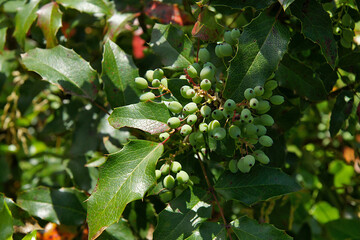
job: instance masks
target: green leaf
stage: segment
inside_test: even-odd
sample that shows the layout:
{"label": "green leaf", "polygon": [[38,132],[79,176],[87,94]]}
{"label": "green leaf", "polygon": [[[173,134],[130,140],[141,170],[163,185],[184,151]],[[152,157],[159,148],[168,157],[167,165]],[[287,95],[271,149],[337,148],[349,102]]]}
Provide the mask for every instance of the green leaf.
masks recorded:
{"label": "green leaf", "polygon": [[178,101],[184,106],[185,104],[190,102],[191,99],[187,99],[182,96],[180,92],[181,87],[185,85],[191,86],[187,79],[177,79],[173,78],[168,80],[168,87],[172,94],[176,99]]}
{"label": "green leaf", "polygon": [[12,215],[5,201],[4,195],[1,192],[0,194],[0,239],[8,240],[12,240],[13,228],[13,222]]}
{"label": "green leaf", "polygon": [[2,26],[1,27],[2,23],[0,23],[0,52],[1,54],[4,50],[5,45],[6,41],[6,34],[8,27],[6,26]]}
{"label": "green leaf", "polygon": [[100,240],[122,240],[135,239],[135,237],[132,232],[130,227],[126,220],[122,219],[117,223],[113,224],[106,229],[97,239]]}
{"label": "green leaf", "polygon": [[360,220],[358,219],[339,219],[325,223],[325,227],[330,236],[330,239],[335,240],[354,239],[360,239]]}
{"label": "green leaf", "polygon": [[88,200],[88,213],[89,239],[94,239],[100,235],[107,227],[118,221],[122,214],[126,205],[130,202],[142,198],[147,190],[156,183],[155,174],[155,166],[157,161],[163,153],[163,145],[153,142],[142,140],[131,141],[120,151],[109,155],[109,158],[100,170],[98,183],[96,188]]}
{"label": "green leaf", "polygon": [[329,15],[323,8],[321,4],[316,1],[301,0],[297,0],[290,6],[292,14],[298,18],[301,22],[302,28],[302,33],[309,39],[320,46],[322,54],[325,56],[326,60],[330,66],[334,69],[338,58],[338,54],[337,45],[333,35],[333,29],[331,20]]}
{"label": "green leaf", "polygon": [[279,82],[279,86],[293,90],[297,95],[308,98],[311,101],[317,101],[325,99],[327,95],[327,92],[321,79],[316,75],[312,69],[287,55],[285,55],[278,68],[276,72],[275,71],[277,81]]}
{"label": "green leaf", "polygon": [[166,123],[170,116],[169,112],[167,108],[164,103],[146,102],[143,102],[135,104],[129,105],[123,107],[115,108],[108,119],[111,126],[117,129],[124,127],[136,128],[149,133],[154,134],[163,132],[168,130],[169,128]]}
{"label": "green leaf", "polygon": [[192,63],[193,45],[189,38],[180,30],[176,28],[172,25],[155,24],[152,33],[150,44],[151,48],[154,50],[155,54],[159,55],[163,64],[169,69],[174,70],[181,70],[186,67]]}
{"label": "green leaf", "polygon": [[205,222],[201,224],[199,228],[193,231],[191,236],[185,239],[187,240],[202,240],[206,239],[210,240],[223,240],[227,239],[226,236],[226,230],[223,225],[218,222]]}
{"label": "green leaf", "polygon": [[59,224],[72,225],[80,225],[84,223],[86,217],[86,213],[84,201],[86,200],[86,195],[82,192],[75,189],[67,188],[62,188],[57,190],[44,187],[40,187],[23,192],[18,195],[17,204],[22,208],[29,212],[33,216],[35,216],[45,220]]}
{"label": "green leaf", "polygon": [[45,37],[46,43],[47,48],[51,48],[57,45],[57,41],[56,34],[59,29],[62,25],[62,14],[57,3],[53,2],[51,2],[41,7],[37,12],[38,17],[38,21],[37,23],[38,25],[41,29]]}
{"label": "green leaf", "polygon": [[211,0],[211,5],[218,6],[226,6],[235,9],[242,9],[246,7],[252,7],[258,10],[266,8],[275,2],[277,1],[275,0],[265,0],[247,1],[243,1],[225,0],[213,0],[212,2]]}
{"label": "green leaf", "polygon": [[223,26],[219,25],[216,20],[216,13],[211,11],[207,8],[203,8],[198,17],[197,21],[194,26],[192,30],[192,35],[202,40],[203,41],[216,41],[222,33],[223,31]]}
{"label": "green leaf", "polygon": [[325,223],[340,218],[339,211],[338,209],[332,206],[327,202],[323,201],[320,201],[315,204],[310,211],[312,216],[319,222],[324,224]]}
{"label": "green leaf", "polygon": [[24,46],[25,42],[25,37],[32,24],[35,20],[37,16],[36,13],[40,0],[31,0],[26,4],[18,11],[17,12],[15,18],[15,30],[13,34],[17,41],[21,46]]}
{"label": "green leaf", "polygon": [[37,231],[35,230],[33,231],[25,236],[25,237],[21,239],[23,240],[36,240]]}
{"label": "green leaf", "polygon": [[56,85],[65,92],[68,93],[81,96],[93,100],[96,98],[99,88],[99,82],[97,72],[92,68],[88,62],[81,58],[78,54],[71,50],[60,45],[50,49],[41,49],[37,48],[29,51],[26,53],[21,55],[23,63],[29,70],[37,73],[45,80]]}
{"label": "green leaf", "polygon": [[245,28],[239,39],[238,51],[233,59],[228,70],[228,76],[223,94],[227,98],[231,98],[239,103],[243,98],[243,93],[246,88],[253,87],[260,85],[264,85],[265,82],[276,69],[279,63],[287,49],[287,46],[290,40],[289,30],[275,19],[277,18],[269,16],[265,13],[262,13],[248,25]]}
{"label": "green leaf", "polygon": [[284,10],[284,11],[296,0],[278,0],[278,1],[282,6]]}
{"label": "green leaf", "polygon": [[109,39],[113,41],[116,41],[117,37],[122,31],[126,30],[125,26],[132,20],[136,17],[136,14],[132,13],[115,13],[106,21],[108,22],[108,26],[106,34],[105,39]]}
{"label": "green leaf", "polygon": [[154,239],[184,239],[192,234],[192,233],[199,225],[207,219],[211,217],[212,208],[211,204],[206,202],[209,198],[208,193],[202,189],[189,187],[178,197],[170,202],[168,206],[160,213],[157,226],[154,232]]}
{"label": "green leaf", "polygon": [[133,103],[139,102],[139,95],[140,91],[136,88],[135,84],[134,79],[139,76],[138,70],[133,61],[132,57],[126,54],[120,47],[110,40],[108,40],[104,46],[102,66],[102,73],[101,77],[104,82],[104,88],[107,98],[109,102],[113,108],[126,105]]}
{"label": "green leaf", "polygon": [[237,237],[240,239],[249,240],[267,240],[271,239],[282,240],[289,240],[294,239],[288,235],[283,231],[278,229],[272,225],[267,223],[259,224],[256,220],[248,218],[247,216],[243,216],[238,219],[231,222],[232,229]]}
{"label": "green leaf", "polygon": [[339,131],[346,120],[349,117],[352,110],[353,102],[352,97],[353,99],[353,93],[350,91],[346,90],[344,91],[343,91],[337,96],[336,101],[331,113],[330,126],[329,130],[332,137],[336,136],[336,135]]}
{"label": "green leaf", "polygon": [[234,199],[248,205],[251,205],[259,201],[267,200],[267,199],[300,190],[300,187],[293,178],[284,173],[279,169],[261,166],[256,166],[251,169],[250,173],[245,174],[241,173],[233,174],[229,172],[224,172],[216,183],[214,187],[216,191],[224,196],[226,200]]}
{"label": "green leaf", "polygon": [[40,230],[41,228],[37,223],[35,219],[26,211],[17,205],[13,200],[9,198],[5,198],[5,201],[11,212],[11,213],[13,220],[13,226],[24,226],[28,223],[31,223],[33,231],[34,230]]}
{"label": "green leaf", "polygon": [[98,14],[95,16],[107,15],[111,15],[112,9],[112,7],[110,3],[106,0],[56,0],[56,2],[62,5],[67,8],[70,8],[78,10],[78,11],[90,14]]}

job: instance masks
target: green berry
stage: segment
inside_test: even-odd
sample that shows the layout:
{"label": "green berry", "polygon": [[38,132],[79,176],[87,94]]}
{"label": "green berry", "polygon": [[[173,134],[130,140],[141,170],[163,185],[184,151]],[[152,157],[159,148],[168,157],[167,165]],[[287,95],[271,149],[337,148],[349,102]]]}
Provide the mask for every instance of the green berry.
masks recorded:
{"label": "green berry", "polygon": [[182,171],[178,172],[176,176],[176,180],[177,180],[179,184],[187,183],[189,180],[189,176],[185,171]]}
{"label": "green berry", "polygon": [[279,105],[283,103],[284,101],[284,97],[280,95],[275,95],[270,98],[270,102],[275,105]]}
{"label": "green berry", "polygon": [[175,185],[175,180],[173,176],[172,175],[168,175],[164,177],[163,182],[163,186],[168,189],[172,189]]}
{"label": "green berry", "polygon": [[205,123],[200,123],[199,126],[199,131],[203,133],[204,133],[208,131],[208,125]]}
{"label": "green berry", "polygon": [[266,127],[262,125],[258,124],[257,126],[256,124],[257,130],[256,134],[259,136],[265,135],[267,131]]}
{"label": "green berry", "polygon": [[349,42],[352,42],[353,40],[354,35],[354,31],[350,29],[343,29],[342,33],[342,37],[345,38],[343,39]]}
{"label": "green berry", "polygon": [[195,96],[196,93],[194,89],[188,89],[186,92],[185,96],[187,96],[185,98],[189,99]]}
{"label": "green berry", "polygon": [[246,120],[252,116],[251,113],[251,111],[249,109],[245,108],[241,111],[240,117],[241,119]]}
{"label": "green berry", "polygon": [[155,170],[156,181],[157,180],[161,177],[162,174],[160,170]]}
{"label": "green berry", "polygon": [[187,95],[186,94],[189,89],[191,89],[191,87],[186,85],[185,85],[181,87],[180,90],[181,95],[185,98],[187,98]]}
{"label": "green berry", "polygon": [[197,116],[194,114],[192,114],[188,116],[187,121],[188,124],[191,125],[195,124],[197,120]]}
{"label": "green berry", "polygon": [[211,62],[206,62],[205,64],[204,62],[203,69],[205,67],[209,67],[214,70],[215,73],[216,68],[214,64]]}
{"label": "green berry", "polygon": [[238,39],[240,36],[240,30],[236,28],[234,28],[233,30],[232,28],[231,34],[231,38],[236,41],[238,41]]}
{"label": "green berry", "polygon": [[198,55],[199,57],[200,62],[205,63],[209,61],[210,59],[210,52],[205,48],[201,48],[199,51]]}
{"label": "green berry", "polygon": [[203,145],[204,143],[204,137],[202,133],[200,132],[193,132],[195,133],[191,133],[189,137],[189,141],[192,146],[198,146],[198,147]]}
{"label": "green berry", "polygon": [[249,123],[247,124],[246,124],[244,128],[245,132],[248,136],[257,134],[257,128],[254,124],[250,123]]}
{"label": "green berry", "polygon": [[231,138],[236,139],[240,138],[241,134],[241,131],[239,127],[235,125],[231,125],[228,130],[229,134]]}
{"label": "green berry", "polygon": [[210,116],[211,112],[211,108],[209,106],[205,105],[201,107],[200,110],[201,115],[205,118],[208,118]]}
{"label": "green berry", "polygon": [[257,110],[257,113],[261,114],[265,113],[269,111],[271,107],[270,108],[270,103],[266,100],[260,100],[258,104],[258,106],[256,110]]}
{"label": "green berry", "polygon": [[180,103],[176,101],[171,101],[173,102],[170,102],[167,106],[170,111],[174,113],[180,113],[182,111],[183,107]]}
{"label": "green berry", "polygon": [[221,45],[220,44],[220,48],[219,50],[222,55],[226,57],[227,56],[231,56],[233,52],[232,46],[230,44],[226,43],[225,43]]}
{"label": "green berry", "polygon": [[150,101],[155,99],[155,94],[151,92],[145,92],[147,93],[143,93],[139,98],[141,102],[143,102]]}
{"label": "green berry", "polygon": [[250,98],[249,104],[251,108],[256,109],[258,108],[259,101],[257,100],[259,99],[253,98],[251,100]]}
{"label": "green berry", "polygon": [[247,88],[244,92],[244,97],[248,100],[249,100],[255,97],[256,96],[254,91],[255,90],[251,88]]}
{"label": "green berry", "polygon": [[148,88],[148,83],[146,79],[141,77],[136,77],[135,80],[135,86],[139,89],[143,89],[141,90]]}
{"label": "green berry", "polygon": [[236,173],[238,170],[237,164],[237,160],[233,159],[229,161],[229,169],[232,173]]}
{"label": "green berry", "polygon": [[217,45],[215,48],[215,53],[218,58],[223,58],[224,57],[220,51],[221,45]]}
{"label": "green berry", "polygon": [[250,155],[246,155],[244,158],[244,164],[245,164],[251,167],[254,166],[255,162],[255,160],[254,156]]}
{"label": "green berry", "polygon": [[218,120],[212,120],[208,125],[208,130],[209,132],[212,131],[217,128],[221,128],[219,127],[221,126]]}
{"label": "green berry", "polygon": [[255,133],[254,135],[249,135],[247,136],[247,140],[250,144],[254,144],[258,143],[259,138],[258,137]]}
{"label": "green berry", "polygon": [[195,62],[195,63],[192,64],[192,65],[196,70],[198,75],[200,73],[201,69],[201,68],[200,64]]}
{"label": "green berry", "polygon": [[162,85],[167,88],[168,88],[168,81],[166,77],[165,77],[161,79],[161,85]]}
{"label": "green berry", "polygon": [[179,172],[182,168],[181,164],[179,162],[175,161],[174,160],[171,164],[170,168],[173,173],[175,173]]}
{"label": "green berry", "polygon": [[274,124],[274,120],[270,115],[266,114],[260,116],[261,123],[265,126],[272,126]]}
{"label": "green berry", "polygon": [[173,197],[173,192],[171,191],[165,191],[167,192],[163,192],[159,194],[159,197],[161,201],[165,203],[170,201]]}
{"label": "green berry", "polygon": [[270,161],[269,157],[262,151],[260,150],[256,150],[253,154],[256,160],[257,160],[261,163],[264,164],[268,164]]}
{"label": "green berry", "polygon": [[340,41],[341,45],[345,48],[351,48],[351,42],[346,40],[347,39],[341,38]]}
{"label": "green berry", "polygon": [[224,117],[228,119],[228,118],[232,118],[234,114],[234,111],[230,111],[223,109],[222,113]]}
{"label": "green berry", "polygon": [[202,90],[209,91],[207,90],[211,89],[211,85],[212,85],[210,80],[208,79],[203,79],[200,84],[200,87]]}
{"label": "green berry", "polygon": [[264,88],[269,90],[273,90],[277,88],[278,84],[277,81],[273,80],[270,80],[266,82]]}
{"label": "green berry", "polygon": [[164,77],[164,73],[162,69],[158,68],[154,70],[153,75],[153,79],[162,79]]}
{"label": "green berry", "polygon": [[152,82],[154,78],[153,79],[153,75],[154,71],[152,70],[147,70],[144,77],[150,82]]}
{"label": "green berry", "polygon": [[167,139],[170,135],[169,133],[165,132],[163,134],[162,132],[159,136],[160,141],[163,141]]}
{"label": "green berry", "polygon": [[252,115],[250,117],[249,116],[247,120],[244,121],[250,124],[251,123],[253,123],[254,119]]}
{"label": "green berry", "polygon": [[226,43],[226,44],[233,45],[234,45],[238,42],[232,38],[231,31],[226,31],[224,34],[224,39]]}
{"label": "green berry", "polygon": [[254,91],[256,96],[262,96],[264,92],[264,88],[261,86],[256,86],[254,89]]}
{"label": "green berry", "polygon": [[186,114],[192,114],[196,112],[197,110],[198,112],[198,108],[196,103],[191,102],[187,104],[186,104],[183,109],[183,112]]}
{"label": "green berry", "polygon": [[196,93],[194,97],[192,97],[192,101],[195,103],[201,103],[203,99],[204,98],[199,95],[197,94]]}
{"label": "green berry", "polygon": [[154,79],[152,82],[152,87],[159,87],[161,84],[160,80],[158,79]]}
{"label": "green berry", "polygon": [[186,124],[182,126],[180,130],[180,134],[183,136],[185,136],[189,135],[192,131],[192,127],[190,125]]}
{"label": "green berry", "polygon": [[243,173],[247,173],[250,172],[251,167],[248,165],[244,163],[244,157],[243,157],[240,159],[239,160],[237,164],[238,169]]}
{"label": "green berry", "polygon": [[170,170],[170,165],[166,163],[164,164],[160,167],[160,172],[161,170],[162,175],[166,175],[169,174]]}
{"label": "green berry", "polygon": [[215,72],[215,68],[214,70],[211,66],[207,66],[203,68],[200,73],[200,79],[206,79],[213,80],[214,78]]}
{"label": "green berry", "polygon": [[342,20],[341,21],[343,26],[348,27],[350,26],[353,20],[351,16],[347,13],[342,16]]}
{"label": "green berry", "polygon": [[211,116],[212,116],[213,119],[217,120],[221,120],[223,118],[223,114],[221,110],[217,109],[213,111]]}
{"label": "green berry", "polygon": [[264,146],[267,147],[268,147],[272,146],[273,142],[272,138],[266,135],[264,135],[259,138],[259,143]]}
{"label": "green berry", "polygon": [[217,140],[221,140],[225,138],[226,136],[226,130],[223,128],[219,127],[214,129],[213,129],[210,134],[212,138],[216,139]]}
{"label": "green berry", "polygon": [[190,77],[193,78],[197,77],[197,73],[198,74],[196,69],[191,65],[190,64],[187,68],[187,72]]}
{"label": "green berry", "polygon": [[264,94],[262,96],[263,99],[268,99],[273,95],[273,91],[265,88]]}
{"label": "green berry", "polygon": [[167,124],[170,128],[176,128],[180,126],[180,119],[177,117],[172,117],[168,119]]}
{"label": "green berry", "polygon": [[224,109],[228,111],[232,111],[235,110],[236,106],[236,104],[234,100],[230,99],[228,99],[224,104]]}

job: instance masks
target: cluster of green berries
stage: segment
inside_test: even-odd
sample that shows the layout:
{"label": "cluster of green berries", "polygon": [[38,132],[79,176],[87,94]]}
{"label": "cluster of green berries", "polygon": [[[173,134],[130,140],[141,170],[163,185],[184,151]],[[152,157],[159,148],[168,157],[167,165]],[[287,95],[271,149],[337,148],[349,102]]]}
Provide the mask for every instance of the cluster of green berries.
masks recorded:
{"label": "cluster of green berries", "polygon": [[216,56],[220,58],[232,56],[233,52],[233,48],[232,46],[236,45],[240,36],[240,30],[235,28],[230,31],[226,31],[224,34],[224,42],[218,44],[215,48],[215,52]]}
{"label": "cluster of green berries", "polygon": [[346,13],[342,15],[341,19],[337,19],[333,28],[333,32],[335,35],[339,35],[341,36],[340,43],[343,47],[347,48],[351,48],[354,36],[355,36],[354,30],[355,26],[355,22],[350,15],[351,14]]}
{"label": "cluster of green berries", "polygon": [[168,91],[167,87],[168,87],[167,79],[164,75],[164,73],[162,69],[158,68],[154,70],[148,70],[145,74],[145,78],[141,77],[136,77],[134,81],[135,81],[135,85],[138,89],[143,90],[150,89],[150,91],[144,92],[140,97],[140,101],[144,102],[153,100],[157,97],[156,96],[152,91],[153,89],[157,89],[163,92],[164,92]]}

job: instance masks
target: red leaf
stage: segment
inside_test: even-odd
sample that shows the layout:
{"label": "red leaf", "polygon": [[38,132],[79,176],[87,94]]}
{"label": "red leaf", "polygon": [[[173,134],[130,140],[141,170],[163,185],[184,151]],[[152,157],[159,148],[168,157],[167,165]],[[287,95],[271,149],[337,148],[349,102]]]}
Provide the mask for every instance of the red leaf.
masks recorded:
{"label": "red leaf", "polygon": [[145,42],[140,36],[136,35],[134,35],[132,41],[133,54],[136,59],[140,59],[144,57],[144,52],[142,51],[148,47],[146,47],[144,46]]}
{"label": "red leaf", "polygon": [[223,30],[222,26],[221,26],[216,22],[215,17],[215,13],[214,13],[210,11],[206,8],[204,8],[200,14],[199,13],[198,19],[194,26],[192,30],[192,35],[202,40],[203,41],[216,41],[222,32]]}

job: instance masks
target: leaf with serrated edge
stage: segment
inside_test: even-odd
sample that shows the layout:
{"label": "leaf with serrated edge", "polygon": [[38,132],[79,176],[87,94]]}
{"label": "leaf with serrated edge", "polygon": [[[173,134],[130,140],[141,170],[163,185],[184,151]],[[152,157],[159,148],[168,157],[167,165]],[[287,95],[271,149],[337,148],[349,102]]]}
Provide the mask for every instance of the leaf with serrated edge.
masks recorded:
{"label": "leaf with serrated edge", "polygon": [[284,10],[284,11],[296,0],[278,0],[278,1],[282,6]]}
{"label": "leaf with serrated edge", "polygon": [[163,145],[153,142],[142,140],[134,140],[125,145],[123,149],[118,152],[109,155],[109,158],[100,170],[98,183],[96,188],[88,200],[88,211],[89,239],[95,239],[108,227],[119,220],[126,205],[134,200],[141,199],[149,188],[156,183],[155,174],[155,166],[157,161],[161,156],[163,152]]}
{"label": "leaf with serrated edge", "polygon": [[260,85],[264,85],[265,82],[276,69],[283,56],[287,49],[288,44],[290,40],[290,34],[287,27],[278,22],[276,18],[267,15],[264,11],[245,28],[239,39],[238,50],[235,57],[231,61],[228,71],[228,76],[223,94],[227,98],[231,98],[239,103],[244,98],[243,94],[246,88],[253,87]]}
{"label": "leaf with serrated edge", "polygon": [[92,14],[101,14],[110,15],[112,10],[111,6],[109,6],[109,2],[106,0],[56,0],[56,2],[62,5],[67,8],[72,8],[78,10],[78,11],[87,13]]}
{"label": "leaf with serrated edge", "polygon": [[31,50],[26,53],[21,55],[23,63],[28,70],[36,72],[45,80],[56,85],[64,91],[64,92],[84,97],[93,100],[96,98],[100,86],[99,84],[97,72],[92,68],[88,62],[87,62],[72,50],[66,48],[60,45],[59,45],[51,49],[40,49],[38,48]]}
{"label": "leaf with serrated edge", "polygon": [[256,221],[253,219],[248,218],[247,216],[243,216],[238,219],[231,222],[231,227],[235,234],[239,239],[254,240],[266,240],[270,239],[283,240],[289,240],[294,239],[285,233],[287,232],[278,229],[272,225],[266,223],[260,224]]}
{"label": "leaf with serrated edge", "polygon": [[51,2],[41,7],[37,12],[38,17],[38,21],[37,23],[38,25],[41,29],[44,35],[46,40],[46,44],[47,48],[49,48],[53,47],[58,44],[57,43],[56,34],[58,30],[62,25],[62,14],[57,3],[53,2]]}
{"label": "leaf with serrated edge", "polygon": [[182,239],[190,236],[193,231],[203,222],[207,219],[211,217],[212,207],[206,200],[209,200],[209,196],[207,192],[201,189],[189,187],[178,197],[170,202],[168,206],[159,214],[158,224],[154,232],[154,240],[169,239]]}
{"label": "leaf with serrated edge", "polygon": [[225,200],[237,200],[247,205],[251,205],[259,201],[266,200],[270,198],[300,190],[300,187],[293,178],[284,173],[279,169],[261,166],[254,166],[249,173],[239,173],[233,174],[228,171],[222,174],[214,187],[217,192],[224,196]]}
{"label": "leaf with serrated edge", "polygon": [[153,29],[151,38],[150,45],[154,52],[161,57],[162,62],[166,68],[174,70],[181,70],[186,67],[192,63],[192,56],[193,52],[192,49],[193,45],[189,38],[180,30],[176,28],[172,25],[155,24]]}
{"label": "leaf with serrated edge", "polygon": [[110,40],[109,40],[104,44],[102,67],[102,73],[101,77],[104,82],[104,89],[108,100],[112,107],[119,107],[125,105],[134,103],[139,102],[140,91],[136,88],[134,79],[139,76],[138,69],[135,65],[131,56],[127,55],[120,47]]}
{"label": "leaf with serrated edge", "polygon": [[123,127],[127,127],[139,129],[152,134],[160,133],[168,130],[169,128],[166,123],[170,116],[169,112],[167,108],[164,103],[144,102],[135,104],[129,105],[117,108],[115,108],[108,119],[111,126],[117,129]]}
{"label": "leaf with serrated edge", "polygon": [[320,46],[322,54],[325,56],[326,60],[330,66],[334,69],[338,58],[337,44],[334,38],[333,33],[333,29],[331,20],[329,15],[323,8],[321,4],[316,1],[300,0],[296,0],[290,7],[292,14],[297,17],[301,21],[302,31],[305,37],[316,43]]}

